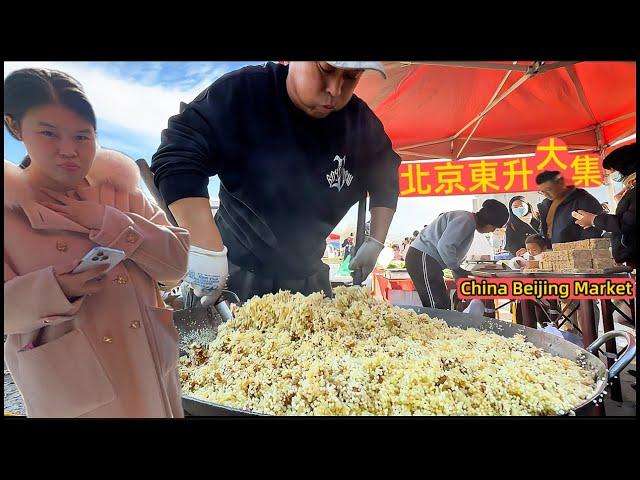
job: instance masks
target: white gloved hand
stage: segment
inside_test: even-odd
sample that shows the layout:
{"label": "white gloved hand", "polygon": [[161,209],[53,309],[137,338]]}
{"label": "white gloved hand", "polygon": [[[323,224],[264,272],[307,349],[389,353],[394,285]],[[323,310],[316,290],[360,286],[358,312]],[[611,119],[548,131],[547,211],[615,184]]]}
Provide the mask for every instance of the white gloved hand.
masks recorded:
{"label": "white gloved hand", "polygon": [[191,246],[189,250],[188,265],[188,271],[183,280],[192,287],[195,295],[198,297],[209,296],[215,296],[215,293],[219,293],[225,286],[228,278],[228,272],[227,249],[225,246],[221,252],[208,250],[195,246]]}
{"label": "white gloved hand", "polygon": [[363,281],[373,270],[376,264],[378,258],[385,245],[372,237],[367,237],[354,256],[349,263],[349,269],[353,271],[361,270],[362,274]]}

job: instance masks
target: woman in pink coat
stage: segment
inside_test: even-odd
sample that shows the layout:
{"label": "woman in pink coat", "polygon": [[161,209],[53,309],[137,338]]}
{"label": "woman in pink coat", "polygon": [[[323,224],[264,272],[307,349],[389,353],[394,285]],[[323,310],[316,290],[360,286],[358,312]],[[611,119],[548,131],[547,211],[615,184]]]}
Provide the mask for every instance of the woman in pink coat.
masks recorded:
{"label": "woman in pink coat", "polygon": [[[9,74],[4,83],[4,121],[11,135],[25,144],[30,162],[24,169],[4,160],[4,303],[5,361],[23,397],[28,417],[183,417],[178,371],[178,337],[170,310],[165,308],[156,283],[175,284],[186,274],[189,243],[188,231],[170,225],[161,209],[147,199],[138,188],[139,172],[133,160],[116,152],[96,149],[96,117],[79,83],[62,72],[26,68]],[[79,274],[70,273],[84,255],[96,245],[123,250],[127,258],[106,274],[101,266]]]}

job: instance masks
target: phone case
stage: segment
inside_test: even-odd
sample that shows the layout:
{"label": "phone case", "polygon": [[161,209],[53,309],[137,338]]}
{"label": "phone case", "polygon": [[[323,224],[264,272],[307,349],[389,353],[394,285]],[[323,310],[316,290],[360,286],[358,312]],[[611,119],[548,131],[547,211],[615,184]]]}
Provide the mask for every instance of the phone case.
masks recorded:
{"label": "phone case", "polygon": [[87,253],[83,258],[81,262],[71,273],[80,273],[107,263],[110,267],[103,273],[109,272],[112,269],[126,257],[125,252],[121,250],[104,247],[95,247]]}

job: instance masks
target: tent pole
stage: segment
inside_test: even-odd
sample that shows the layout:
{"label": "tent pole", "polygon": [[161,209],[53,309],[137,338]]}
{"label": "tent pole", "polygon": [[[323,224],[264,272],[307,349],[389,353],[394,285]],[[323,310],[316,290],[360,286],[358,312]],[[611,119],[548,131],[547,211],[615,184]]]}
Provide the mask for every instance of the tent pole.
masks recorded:
{"label": "tent pole", "polygon": [[[482,121],[484,117],[479,117],[477,121],[471,132],[462,146],[455,156],[456,160],[459,160],[461,155],[463,151]],[[497,96],[502,89],[504,85],[511,73],[511,71],[508,71],[503,78],[484,110],[485,110],[490,106]],[[457,137],[465,130],[463,129],[454,136]],[[518,62],[514,62],[514,66],[515,64]]]}
{"label": "tent pole", "polygon": [[636,130],[636,128],[634,127],[629,129],[619,136],[611,141],[607,146],[611,146],[617,142],[621,140],[631,136],[635,134]]}
{"label": "tent pole", "polygon": [[607,126],[616,122],[620,121],[636,116],[636,112],[634,111],[616,118],[614,119],[609,120],[605,122],[602,122],[601,126]]}
{"label": "tent pole", "polygon": [[577,93],[580,101],[585,111],[589,115],[593,122],[597,124],[597,120],[594,115],[588,102],[585,93],[574,66],[572,65],[566,67],[567,72],[573,83]]}
{"label": "tent pole", "polygon": [[[512,145],[521,145],[526,146],[538,144],[536,143],[487,137],[475,137],[475,141],[480,142],[500,143]],[[455,139],[455,135],[450,137],[444,138],[424,143],[404,146],[396,148],[398,152],[402,152],[410,150],[414,148],[449,142]],[[560,137],[560,138],[594,130],[593,126],[569,132],[555,133],[548,136]],[[614,122],[622,120],[634,115],[635,114],[626,115],[613,120]],[[612,120],[601,124],[603,127],[613,123]],[[463,140],[467,138],[466,136],[462,136],[457,139]],[[636,129],[630,129],[631,133]]]}
{"label": "tent pole", "polygon": [[[435,160],[443,158],[443,157],[438,155],[424,154],[415,152],[407,151],[397,150],[397,153],[402,157],[407,156],[411,156],[418,157],[421,159],[428,159]],[[416,160],[408,160],[411,161],[418,161]],[[403,158],[403,161],[407,160]]]}
{"label": "tent pole", "polygon": [[[435,61],[431,62],[427,61],[420,61],[416,62],[401,62],[402,64],[411,65],[428,65],[449,67],[470,68],[500,70],[517,71],[527,72],[528,67],[524,65],[518,65],[500,64],[489,62],[439,62]],[[558,61],[558,62],[541,66],[538,73],[542,73],[575,64],[581,61]]]}
{"label": "tent pole", "polygon": [[[463,127],[458,134],[453,136],[450,140],[455,140],[456,136],[462,132],[472,124],[485,115],[499,103],[503,100],[510,94],[518,88],[527,80],[537,74],[542,64],[539,60],[526,67],[528,71],[498,98],[494,100],[494,102],[489,104],[485,109]],[[424,143],[416,144],[403,148],[416,148],[430,143],[428,142]]]}
{"label": "tent pole", "polygon": [[603,139],[602,128],[600,124],[596,124],[595,129],[597,145],[597,150],[600,156],[603,157],[604,153],[605,147]]}
{"label": "tent pole", "polygon": [[[359,201],[358,206],[358,213],[356,229],[356,235],[355,244],[353,252],[354,257],[360,247],[364,243],[367,203],[367,196]],[[365,279],[362,276],[360,269],[352,272],[353,285],[360,286]]]}
{"label": "tent pole", "polygon": [[475,68],[495,70],[521,71],[525,73],[528,67],[524,65],[516,66],[512,64],[499,64],[488,62],[439,62],[406,62],[412,65],[427,65],[448,67],[469,68]]}

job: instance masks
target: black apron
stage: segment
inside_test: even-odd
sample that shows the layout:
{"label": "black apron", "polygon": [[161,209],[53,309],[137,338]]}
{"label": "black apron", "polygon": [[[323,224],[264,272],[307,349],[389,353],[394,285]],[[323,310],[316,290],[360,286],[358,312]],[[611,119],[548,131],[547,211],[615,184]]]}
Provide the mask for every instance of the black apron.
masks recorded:
{"label": "black apron", "polygon": [[254,270],[244,269],[228,261],[229,269],[229,277],[226,289],[235,293],[239,298],[242,303],[256,295],[261,296],[270,293],[276,293],[280,290],[308,295],[312,293],[322,291],[327,297],[332,297],[331,285],[329,279],[329,266],[323,263],[321,267],[312,275],[302,278],[284,278],[274,274],[266,275]]}

